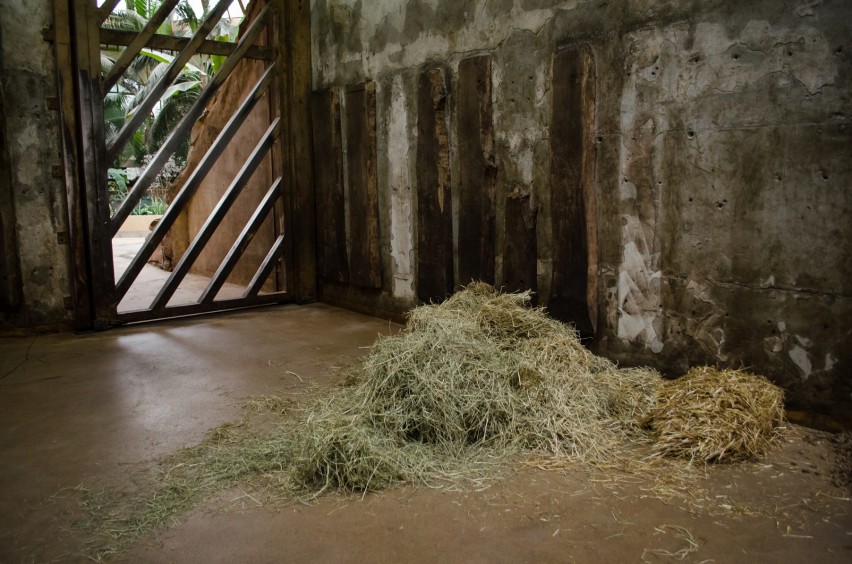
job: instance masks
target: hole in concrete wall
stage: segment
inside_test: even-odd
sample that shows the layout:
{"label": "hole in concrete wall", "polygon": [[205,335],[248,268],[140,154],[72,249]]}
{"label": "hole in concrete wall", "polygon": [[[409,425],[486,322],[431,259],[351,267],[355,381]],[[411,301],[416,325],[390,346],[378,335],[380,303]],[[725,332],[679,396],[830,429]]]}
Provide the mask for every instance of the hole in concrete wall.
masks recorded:
{"label": "hole in concrete wall", "polygon": [[687,131],[687,136],[690,140],[691,139],[695,137],[695,132],[691,129]]}

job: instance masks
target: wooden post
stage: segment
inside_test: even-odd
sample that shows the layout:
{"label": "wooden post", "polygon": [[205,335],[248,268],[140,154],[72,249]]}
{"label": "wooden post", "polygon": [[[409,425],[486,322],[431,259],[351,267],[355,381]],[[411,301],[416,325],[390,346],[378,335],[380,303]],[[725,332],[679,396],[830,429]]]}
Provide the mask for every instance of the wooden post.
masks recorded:
{"label": "wooden post", "polygon": [[81,150],[80,177],[86,204],[87,234],[89,241],[89,274],[93,299],[93,329],[106,329],[115,315],[114,279],[111,235],[109,229],[110,222],[109,197],[105,172],[107,168],[103,113],[103,95],[101,91],[99,30],[100,14],[94,2],[83,0],[72,0],[75,37],[76,64],[78,105],[78,127]]}
{"label": "wooden post", "polygon": [[353,286],[376,289],[382,287],[382,279],[376,159],[376,104],[375,83],[370,82],[348,88],[346,95],[346,135],[348,152],[347,159],[349,189],[350,261],[349,265],[350,281]]}
{"label": "wooden post", "polygon": [[532,206],[530,194],[523,192],[517,188],[507,195],[505,210],[505,239],[503,255],[503,272],[504,290],[510,292],[530,290],[533,292],[532,303],[536,304],[538,300],[536,293],[537,289],[537,208]]}
{"label": "wooden post", "polygon": [[312,106],[313,126],[313,140],[315,154],[322,155],[322,160],[315,159],[314,177],[316,190],[316,203],[317,231],[320,275],[324,279],[344,284],[349,280],[348,256],[346,242],[344,183],[341,129],[340,102],[338,89],[325,89],[314,93]]}
{"label": "wooden post", "polygon": [[449,161],[449,137],[447,121],[447,102],[448,94],[443,71],[439,69],[428,69],[421,74],[418,93],[416,206],[417,212],[417,298],[424,302],[440,302],[453,292],[454,281],[452,225],[452,203]]}
{"label": "wooden post", "polygon": [[594,334],[597,318],[597,230],[594,175],[595,150],[594,137],[595,93],[595,73],[594,62],[590,46],[581,46],[558,51],[553,60],[553,115],[551,123],[551,194],[553,226],[553,273],[548,310],[555,318],[574,323],[582,335],[590,337]]}
{"label": "wooden post", "polygon": [[497,171],[494,152],[494,137],[492,113],[491,55],[483,55],[460,61],[456,100],[458,158],[460,163],[459,170],[458,268],[458,283],[463,285],[475,280],[480,280],[494,285],[495,276],[495,202]]}
{"label": "wooden post", "polygon": [[279,9],[278,57],[280,72],[281,115],[283,123],[283,167],[286,181],[285,192],[289,197],[288,209],[285,216],[286,248],[287,262],[293,267],[287,273],[287,289],[298,303],[315,302],[317,295],[316,231],[312,151],[312,133],[310,103],[312,73],[311,62],[311,36],[310,8],[308,0],[277,0]]}

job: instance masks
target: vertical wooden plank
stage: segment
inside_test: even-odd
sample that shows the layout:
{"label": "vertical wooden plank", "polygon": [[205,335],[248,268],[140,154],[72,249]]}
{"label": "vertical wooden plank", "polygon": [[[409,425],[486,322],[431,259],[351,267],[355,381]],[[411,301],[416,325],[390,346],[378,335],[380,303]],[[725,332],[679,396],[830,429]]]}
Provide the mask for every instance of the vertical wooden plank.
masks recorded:
{"label": "vertical wooden plank", "polygon": [[90,273],[88,267],[86,240],[85,195],[82,191],[78,165],[80,152],[79,141],[76,134],[78,126],[76,111],[74,77],[73,71],[74,65],[72,38],[73,23],[71,17],[70,2],[59,0],[54,3],[55,50],[57,59],[57,71],[62,132],[62,141],[68,215],[68,241],[70,252],[70,278],[72,282],[74,322],[75,329],[79,331],[91,329],[93,325]]}
{"label": "vertical wooden plank", "polygon": [[277,0],[279,11],[279,34],[278,43],[282,85],[282,118],[287,139],[283,149],[285,168],[289,173],[289,209],[286,214],[285,262],[293,267],[286,272],[288,291],[292,290],[296,302],[303,303],[317,300],[316,232],[310,100],[312,75],[311,58],[311,41],[310,2],[306,0]]}
{"label": "vertical wooden plank", "polygon": [[334,89],[326,89],[312,93],[313,145],[314,153],[322,157],[314,161],[314,177],[316,192],[317,244],[318,250],[319,273],[325,279],[340,283],[348,283],[349,275],[346,241],[344,183],[340,121],[340,103],[338,91]]}
{"label": "vertical wooden plank", "polygon": [[555,318],[574,323],[582,335],[591,336],[594,332],[597,315],[597,249],[594,184],[594,151],[595,75],[592,54],[589,47],[582,46],[558,51],[553,59],[553,111],[551,125],[551,191],[553,234],[553,271],[548,310]]}
{"label": "vertical wooden plank", "polygon": [[375,83],[369,82],[346,89],[346,131],[348,158],[350,245],[349,272],[351,285],[364,288],[381,288],[382,284],[379,230],[379,220],[376,157],[376,106]]}
{"label": "vertical wooden plank", "polygon": [[418,132],[416,158],[417,238],[417,298],[422,301],[442,301],[453,289],[452,206],[450,184],[449,151],[449,138],[447,124],[447,90],[443,71],[439,69],[429,69],[421,74],[418,95]]}
{"label": "vertical wooden plank", "polygon": [[[23,293],[18,242],[16,226],[17,222],[13,193],[11,159],[7,143],[7,132],[5,103],[2,88],[0,88],[0,254],[0,309],[0,313],[10,313],[16,311],[21,307],[23,300]],[[0,60],[0,69],[2,69],[2,60]]]}
{"label": "vertical wooden plank", "polygon": [[106,329],[114,318],[117,304],[115,294],[109,202],[106,175],[107,167],[103,113],[103,94],[100,89],[100,67],[99,14],[95,3],[84,0],[72,0],[74,8],[77,82],[79,105],[78,122],[81,152],[80,173],[86,201],[87,232],[90,252],[90,276],[93,299],[93,325],[95,329]]}
{"label": "vertical wooden plank", "polygon": [[473,280],[480,280],[493,284],[495,277],[495,201],[497,171],[494,154],[494,137],[492,113],[491,55],[485,55],[466,59],[460,62],[456,101],[458,158],[460,163],[459,172],[458,263],[458,283],[464,285]]}
{"label": "vertical wooden plank", "polygon": [[[508,195],[505,208],[505,241],[503,255],[503,272],[504,290],[511,292],[528,290],[537,291],[537,242],[536,237],[537,209],[532,207],[529,194],[515,190]],[[537,297],[533,293],[533,303],[537,303]]]}

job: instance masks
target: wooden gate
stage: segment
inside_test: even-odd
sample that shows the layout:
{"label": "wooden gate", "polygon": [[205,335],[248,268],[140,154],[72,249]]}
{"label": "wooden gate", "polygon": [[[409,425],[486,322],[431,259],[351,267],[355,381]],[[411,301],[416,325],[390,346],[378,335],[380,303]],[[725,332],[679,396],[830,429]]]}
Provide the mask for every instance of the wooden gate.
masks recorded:
{"label": "wooden gate", "polygon": [[[212,0],[193,6],[186,0],[57,0],[54,36],[59,64],[65,158],[75,290],[73,302],[78,328],[82,329],[292,301],[309,301],[315,298],[314,237],[309,118],[310,48],[308,2],[301,0]],[[232,93],[227,118],[204,142],[192,146],[182,172],[166,180],[164,172],[184,165],[175,152],[186,148],[192,127],[210,112],[222,113],[222,102],[210,103],[227,88]],[[129,247],[121,236],[130,216],[150,197],[165,210],[123,262],[115,249]],[[160,256],[160,269],[148,263],[163,251],[163,241],[185,241],[169,261]],[[122,112],[115,112],[115,99],[132,100]],[[220,163],[240,154],[237,169]],[[143,162],[133,162],[132,153],[144,154]],[[177,237],[177,225],[183,226],[183,237]],[[206,199],[208,210],[197,204]],[[203,254],[206,267],[198,266]]]}

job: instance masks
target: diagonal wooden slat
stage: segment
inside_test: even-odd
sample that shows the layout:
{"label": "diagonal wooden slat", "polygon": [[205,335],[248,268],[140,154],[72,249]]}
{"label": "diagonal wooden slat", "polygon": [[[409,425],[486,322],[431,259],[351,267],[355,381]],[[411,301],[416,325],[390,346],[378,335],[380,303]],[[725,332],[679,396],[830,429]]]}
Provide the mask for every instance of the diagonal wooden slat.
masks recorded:
{"label": "diagonal wooden slat", "polygon": [[242,124],[251,112],[260,98],[265,94],[274,74],[275,64],[267,68],[258,82],[223,128],[165,212],[157,226],[147,239],[145,244],[128,266],[115,287],[120,300],[127,292],[151,256],[212,168]]}
{"label": "diagonal wooden slat", "polygon": [[219,267],[199,299],[199,303],[211,303],[229,276],[265,220],[280,194],[282,178],[278,177],[270,188]]}
{"label": "diagonal wooden slat", "polygon": [[253,43],[257,36],[263,29],[268,11],[266,6],[259,16],[254,20],[232,55],[225,61],[219,71],[194,103],[151,160],[132,188],[111,220],[112,235],[115,235],[166,163],[184,135],[201,115],[204,109],[221,86],[236,67],[245,51]]}
{"label": "diagonal wooden slat", "polygon": [[217,6],[213,9],[193,36],[190,42],[169,65],[162,77],[158,80],[132,117],[123,126],[107,149],[107,162],[113,162],[158,101],[180,72],[221,18],[228,6],[228,0],[221,0]]}
{"label": "diagonal wooden slat", "polygon": [[121,0],[106,0],[98,9],[98,26],[102,25],[113,11]]}
{"label": "diagonal wooden slat", "polygon": [[148,43],[149,39],[154,35],[159,27],[172,11],[180,0],[165,0],[159,7],[155,13],[140,32],[136,33],[135,37],[131,44],[124,49],[115,63],[112,69],[104,79],[103,83],[102,92],[106,95],[128,68],[134,59]]}
{"label": "diagonal wooden slat", "polygon": [[284,250],[285,237],[282,233],[277,238],[260,267],[245,291],[243,298],[257,297],[260,290],[275,267],[277,262]]}
{"label": "diagonal wooden slat", "polygon": [[276,118],[266,131],[248,159],[221,198],[219,202],[183,255],[168,279],[152,303],[151,309],[157,310],[164,309],[171,298],[210,238],[249,180],[275,141],[280,131],[280,118]]}

